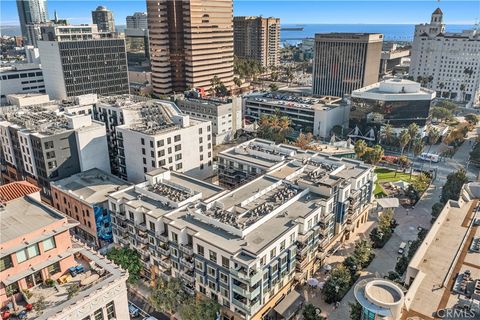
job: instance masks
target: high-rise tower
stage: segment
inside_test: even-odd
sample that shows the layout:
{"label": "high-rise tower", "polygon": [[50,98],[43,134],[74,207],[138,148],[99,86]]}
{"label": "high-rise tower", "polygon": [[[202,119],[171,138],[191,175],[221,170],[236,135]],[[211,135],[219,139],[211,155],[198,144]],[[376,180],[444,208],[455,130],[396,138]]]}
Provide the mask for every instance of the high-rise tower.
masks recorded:
{"label": "high-rise tower", "polygon": [[26,44],[30,44],[28,38],[27,25],[33,24],[44,23],[48,21],[48,12],[47,7],[46,0],[16,0],[21,29],[22,35],[26,40]]}
{"label": "high-rise tower", "polygon": [[228,89],[233,83],[233,5],[232,0],[158,0],[156,1],[147,1],[147,16],[148,20],[153,89],[155,94],[165,94],[182,91],[188,88],[197,88],[210,89],[212,79],[216,76]]}
{"label": "high-rise tower", "polygon": [[115,30],[115,26],[114,19],[112,11],[108,10],[105,6],[99,6],[95,9],[97,10],[92,11],[92,20],[94,25],[95,23],[98,27],[98,31],[101,32],[114,32]]}

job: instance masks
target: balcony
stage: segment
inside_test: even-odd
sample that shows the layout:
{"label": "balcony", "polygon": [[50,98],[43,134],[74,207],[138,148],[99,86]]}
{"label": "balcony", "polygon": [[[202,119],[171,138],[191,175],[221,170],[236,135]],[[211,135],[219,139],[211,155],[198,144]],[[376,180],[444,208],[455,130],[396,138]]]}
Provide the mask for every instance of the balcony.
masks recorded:
{"label": "balcony", "polygon": [[252,269],[247,275],[245,268],[241,268],[237,269],[231,268],[230,271],[231,274],[239,279],[246,281],[251,284],[253,284],[259,281],[262,277],[262,273],[258,272],[257,271]]}
{"label": "balcony", "polygon": [[190,283],[194,283],[195,281],[194,273],[192,272],[181,272],[180,275],[181,278]]}
{"label": "balcony", "polygon": [[148,231],[147,230],[147,227],[145,223],[140,223],[142,224],[137,224],[134,226],[138,227],[136,228],[144,232]]}
{"label": "balcony", "polygon": [[170,249],[168,248],[166,248],[159,246],[157,250],[161,253],[160,254],[167,257],[170,256]]}
{"label": "balcony", "polygon": [[171,264],[169,259],[159,259],[158,262],[161,267],[167,270],[169,270],[171,268]]}
{"label": "balcony", "polygon": [[128,239],[122,238],[118,238],[118,242],[123,245],[125,246],[129,246],[130,243]]}
{"label": "balcony", "polygon": [[250,302],[250,305],[245,304],[233,298],[232,301],[233,304],[242,309],[247,311],[247,313],[251,313],[258,309],[260,306],[260,301],[253,302],[255,303]]}
{"label": "balcony", "polygon": [[137,235],[135,238],[136,239],[138,243],[145,244],[143,245],[149,244],[149,242],[148,238],[144,238]]}
{"label": "balcony", "polygon": [[181,258],[180,260],[180,264],[187,268],[187,269],[192,270],[194,269],[194,263],[184,258]]}
{"label": "balcony", "polygon": [[232,290],[237,293],[245,297],[249,300],[250,300],[256,297],[260,292],[261,285],[260,287],[260,285],[255,289],[250,288],[251,291],[248,290],[240,286],[234,285],[232,285]]}
{"label": "balcony", "polygon": [[180,251],[187,255],[192,256],[194,252],[193,253],[193,248],[189,245],[180,245],[179,247]]}
{"label": "balcony", "polygon": [[161,242],[168,243],[169,239],[168,240],[168,235],[165,233],[161,233],[163,234],[157,234],[156,236]]}
{"label": "balcony", "polygon": [[190,286],[186,285],[183,285],[183,290],[188,294],[192,296],[196,295],[195,294],[195,289]]}

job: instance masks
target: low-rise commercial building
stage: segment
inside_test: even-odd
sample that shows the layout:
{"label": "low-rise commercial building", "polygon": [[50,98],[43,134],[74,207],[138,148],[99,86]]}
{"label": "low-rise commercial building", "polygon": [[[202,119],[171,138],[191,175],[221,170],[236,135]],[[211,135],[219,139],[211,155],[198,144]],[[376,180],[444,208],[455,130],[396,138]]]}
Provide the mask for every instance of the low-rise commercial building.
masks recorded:
{"label": "low-rise commercial building", "polygon": [[53,202],[53,206],[58,210],[79,222],[79,225],[72,229],[74,234],[93,247],[103,247],[113,242],[111,221],[107,198],[109,194],[113,192],[129,186],[127,182],[96,168],[91,169],[51,183],[51,189]]}
{"label": "low-rise commercial building", "polygon": [[372,167],[355,160],[334,158],[314,152],[292,150],[292,154],[276,167],[239,188],[230,191],[184,175],[160,168],[146,174],[146,181],[121,191],[110,194],[109,199],[114,232],[114,241],[120,245],[135,248],[139,251],[144,262],[145,276],[151,280],[158,276],[165,278],[176,277],[181,279],[186,293],[205,295],[222,304],[222,314],[229,319],[258,319],[278,315],[275,307],[290,292],[296,301],[294,287],[297,283],[306,281],[318,270],[329,249],[338,242],[349,238],[361,224],[367,220],[373,188],[374,176]]}
{"label": "low-rise commercial building", "polygon": [[[432,90],[421,87],[419,83],[410,80],[394,78],[382,81],[360,89],[353,91],[351,95],[350,127],[354,131],[349,135],[354,138],[361,138],[369,140],[378,140],[380,131],[384,125],[389,124],[393,129],[397,133],[409,126],[411,123],[415,123],[420,127],[422,132],[427,123],[431,104],[437,94]],[[374,136],[366,135],[372,128],[374,132]]]}
{"label": "low-rise commercial building", "polygon": [[0,104],[4,106],[7,102],[7,95],[25,93],[45,93],[45,85],[42,70],[38,64],[26,63],[28,64],[14,64],[10,66],[0,68],[0,91],[1,97]]}
{"label": "low-rise commercial building", "polygon": [[244,104],[244,115],[246,122],[252,122],[259,121],[263,115],[271,115],[278,111],[283,115],[288,116],[292,123],[291,125],[294,130],[298,132],[310,132],[314,135],[321,138],[326,138],[330,136],[332,128],[336,126],[348,127],[350,107],[347,103],[342,102],[342,99],[337,97],[319,97],[305,96],[288,92],[279,91],[263,94],[254,94],[246,97]]}
{"label": "low-rise commercial building", "polygon": [[3,121],[0,121],[0,137],[6,168],[2,175],[4,181],[9,182],[21,180],[27,180],[41,188],[42,199],[51,203],[50,182],[67,177],[73,174],[93,168],[99,168],[105,171],[110,171],[108,156],[105,128],[103,123],[93,120],[87,110],[92,107],[79,105],[74,101],[57,102],[52,101],[44,104],[15,108],[3,114]]}
{"label": "low-rise commercial building", "polygon": [[[38,196],[30,195],[5,202],[0,211],[0,221],[2,233],[0,255],[1,262],[0,277],[0,307],[10,306],[17,313],[24,311],[28,319],[51,320],[65,320],[101,318],[105,319],[129,319],[126,282],[128,273],[76,241],[71,240],[69,230],[78,223],[66,218],[53,208],[41,203]],[[77,293],[72,295],[67,292],[71,286],[77,286]],[[37,304],[45,307],[38,307],[36,303],[42,300],[45,302]],[[45,285],[53,281],[53,286]]]}
{"label": "low-rise commercial building", "polygon": [[480,186],[478,182],[472,182],[464,185],[458,201],[449,200],[439,215],[410,262],[405,275],[405,283],[409,289],[405,297],[405,307],[404,314],[406,318],[410,317],[460,319],[475,319],[480,317],[480,229],[478,223],[480,216],[478,201],[480,197]]}
{"label": "low-rise commercial building", "polygon": [[211,99],[201,99],[189,98],[177,99],[175,102],[176,104],[182,112],[188,115],[193,119],[202,120],[209,120],[212,124],[213,145],[217,145],[227,143],[232,141],[235,137],[236,132],[242,128],[242,111],[241,98],[235,97],[227,101]]}
{"label": "low-rise commercial building", "polygon": [[384,43],[384,47],[382,50],[381,55],[380,72],[380,76],[394,73],[395,67],[401,64],[403,59],[410,56],[411,46],[401,46],[396,43]]}

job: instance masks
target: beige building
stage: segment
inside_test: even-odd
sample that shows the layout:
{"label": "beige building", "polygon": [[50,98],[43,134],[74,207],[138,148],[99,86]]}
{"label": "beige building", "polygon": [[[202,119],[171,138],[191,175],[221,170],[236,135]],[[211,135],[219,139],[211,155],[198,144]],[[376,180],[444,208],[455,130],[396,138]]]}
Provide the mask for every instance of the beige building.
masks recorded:
{"label": "beige building", "polygon": [[158,0],[160,1],[147,1],[147,13],[149,32],[153,88],[154,94],[166,94],[174,92],[182,92],[187,88],[201,88],[207,90],[211,87],[211,81],[214,76],[218,77],[228,89],[233,83],[233,0],[202,1],[198,0],[178,1]]}
{"label": "beige building", "polygon": [[319,96],[337,96],[342,97],[346,94],[350,94],[354,90],[370,85],[378,81],[383,38],[383,34],[355,33],[325,33],[325,34],[315,34],[315,51],[313,71],[313,94]]}
{"label": "beige building", "polygon": [[259,62],[265,67],[276,66],[279,64],[280,39],[280,19],[271,17],[267,18],[247,16],[240,16],[238,17],[234,17],[234,52],[237,57],[247,59],[255,60]]}

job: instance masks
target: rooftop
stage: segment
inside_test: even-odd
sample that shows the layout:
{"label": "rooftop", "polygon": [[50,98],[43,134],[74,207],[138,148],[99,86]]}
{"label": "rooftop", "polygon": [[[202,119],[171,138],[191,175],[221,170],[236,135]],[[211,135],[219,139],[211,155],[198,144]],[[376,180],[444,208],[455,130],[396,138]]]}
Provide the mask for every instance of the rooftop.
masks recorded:
{"label": "rooftop", "polygon": [[[476,279],[480,279],[480,251],[472,250],[474,244],[480,240],[480,230],[476,222],[480,217],[480,209],[478,205],[478,199],[472,199],[480,194],[473,195],[466,190],[470,187],[465,185],[460,201],[450,201],[440,214],[423,242],[412,259],[407,270],[406,279],[414,278],[413,283],[410,279],[410,287],[417,288],[407,295],[408,314],[420,314],[430,317],[438,310],[452,307],[467,302],[477,306],[477,310],[480,314],[480,301],[477,296],[477,301],[467,298],[468,294],[465,290]],[[465,284],[465,289],[461,289],[463,281]]]}
{"label": "rooftop", "polygon": [[70,177],[52,182],[53,186],[87,203],[92,204],[102,202],[107,200],[107,196],[111,193],[117,191],[130,185],[129,183],[103,171],[95,168],[89,170],[70,176]]}
{"label": "rooftop", "polygon": [[281,91],[277,91],[258,95],[258,94],[247,96],[246,100],[251,102],[268,103],[275,105],[283,106],[291,108],[307,109],[318,110],[328,110],[336,107],[335,103],[340,102],[342,98],[331,96],[319,97],[315,97],[307,95],[295,94],[291,92]]}
{"label": "rooftop", "polygon": [[0,209],[0,243],[5,243],[9,241],[23,236],[64,219],[66,221],[65,217],[52,208],[34,199],[27,195],[10,201]]}
{"label": "rooftop", "polygon": [[35,193],[40,191],[40,189],[34,185],[26,181],[18,181],[14,182],[0,186],[0,203],[4,203],[24,196],[30,194]]}
{"label": "rooftop", "polygon": [[373,84],[353,91],[351,95],[352,98],[362,98],[369,99],[388,100],[432,100],[436,95],[435,91],[421,87],[419,83],[410,80],[397,78],[394,78],[381,81]]}

